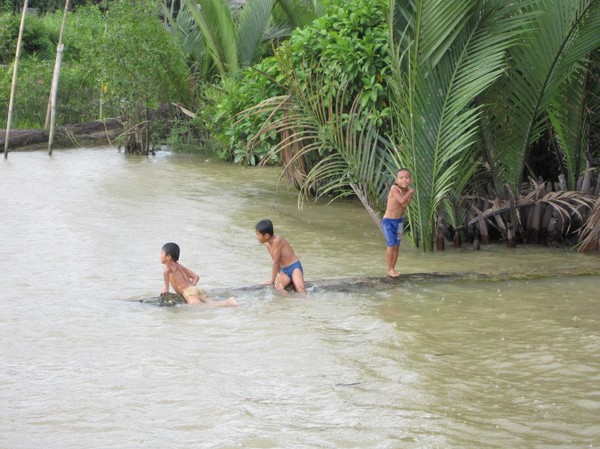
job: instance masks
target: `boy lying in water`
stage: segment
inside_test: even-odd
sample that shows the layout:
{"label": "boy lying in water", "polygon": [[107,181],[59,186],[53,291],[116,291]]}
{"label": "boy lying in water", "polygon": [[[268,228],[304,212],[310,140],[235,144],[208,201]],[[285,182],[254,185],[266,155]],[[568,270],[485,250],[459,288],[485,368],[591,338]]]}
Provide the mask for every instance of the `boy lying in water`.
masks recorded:
{"label": "boy lying in water", "polygon": [[162,296],[169,292],[169,285],[171,285],[177,294],[181,295],[188,304],[198,304],[205,303],[208,305],[217,307],[234,306],[238,305],[235,299],[231,297],[223,301],[214,301],[208,297],[204,290],[196,286],[199,280],[199,276],[178,262],[180,251],[179,245],[170,242],[163,245],[160,256],[161,263],[163,264],[163,273],[165,285],[160,294]]}

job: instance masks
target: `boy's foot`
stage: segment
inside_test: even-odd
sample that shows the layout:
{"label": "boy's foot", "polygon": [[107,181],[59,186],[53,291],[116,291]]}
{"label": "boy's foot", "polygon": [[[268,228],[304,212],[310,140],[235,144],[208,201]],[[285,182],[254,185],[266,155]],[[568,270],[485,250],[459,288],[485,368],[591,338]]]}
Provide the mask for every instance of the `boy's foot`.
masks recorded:
{"label": "boy's foot", "polygon": [[238,306],[238,304],[234,297],[231,297],[224,301],[224,305],[229,306]]}
{"label": "boy's foot", "polygon": [[400,273],[394,269],[388,269],[388,271],[387,273],[389,277],[396,278],[400,276]]}

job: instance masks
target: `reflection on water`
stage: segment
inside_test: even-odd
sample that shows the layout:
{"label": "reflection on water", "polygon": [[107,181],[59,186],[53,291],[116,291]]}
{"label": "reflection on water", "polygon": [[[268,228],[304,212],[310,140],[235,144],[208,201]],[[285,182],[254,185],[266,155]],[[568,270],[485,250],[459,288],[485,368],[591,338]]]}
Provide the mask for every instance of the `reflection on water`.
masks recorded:
{"label": "reflection on water", "polygon": [[[276,189],[278,170],[235,167],[193,156],[164,153],[149,158],[125,156],[113,149],[83,149],[42,153],[14,153],[0,166],[3,218],[0,223],[3,299],[0,305],[0,402],[0,448],[58,447],[65,448],[235,448],[579,448],[600,446],[600,315],[597,299],[598,277],[557,277],[532,281],[403,284],[392,290],[349,293],[318,291],[308,299],[286,299],[265,291],[240,293],[238,309],[192,307],[160,308],[140,304],[134,300],[158,294],[162,286],[159,252],[164,241],[177,241],[182,248],[181,261],[198,273],[207,290],[256,284],[270,277],[269,253],[254,240],[254,224],[266,216],[274,221],[277,233],[287,236],[304,263],[308,280],[342,277],[377,276],[385,273],[384,242],[373,222],[356,202],[316,203],[298,212],[295,192],[283,185]],[[488,248],[476,253],[467,250],[423,255],[404,242],[398,266],[404,272],[457,271],[498,272],[571,270],[584,266],[600,269],[600,258],[544,248]]]}

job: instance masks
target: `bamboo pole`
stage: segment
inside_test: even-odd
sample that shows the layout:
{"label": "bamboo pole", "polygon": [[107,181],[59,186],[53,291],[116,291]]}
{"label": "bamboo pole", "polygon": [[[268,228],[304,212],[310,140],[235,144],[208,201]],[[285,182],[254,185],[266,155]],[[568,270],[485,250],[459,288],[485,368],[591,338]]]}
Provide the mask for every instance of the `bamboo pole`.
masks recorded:
{"label": "bamboo pole", "polygon": [[47,128],[48,118],[48,113],[50,117],[50,127],[48,147],[48,154],[51,156],[54,136],[56,117],[56,99],[58,88],[58,83],[62,61],[64,46],[62,42],[66,25],[67,14],[70,7],[70,0],[66,0],[65,3],[63,18],[60,31],[54,70],[49,103],[50,103],[47,114],[46,124],[45,128]]}
{"label": "bamboo pole", "polygon": [[18,65],[22,43],[22,38],[26,14],[27,14],[28,0],[24,0],[24,2],[20,25],[13,71],[13,76],[12,80],[8,114],[5,138],[4,158],[8,158],[9,136],[12,123],[12,115],[14,103],[14,99],[16,88]]}

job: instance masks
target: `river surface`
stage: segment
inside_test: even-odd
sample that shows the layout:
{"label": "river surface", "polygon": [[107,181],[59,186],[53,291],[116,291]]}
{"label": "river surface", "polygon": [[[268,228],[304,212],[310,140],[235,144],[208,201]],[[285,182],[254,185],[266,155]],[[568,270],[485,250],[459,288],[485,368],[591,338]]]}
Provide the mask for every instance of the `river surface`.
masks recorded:
{"label": "river surface", "polygon": [[[238,167],[196,156],[163,151],[152,157],[128,156],[111,147],[43,152],[13,152],[0,166],[0,246],[2,298],[0,305],[0,449],[311,448],[600,448],[600,301],[598,276],[560,276],[528,281],[406,283],[380,291],[339,292],[315,289],[308,298],[281,297],[268,290],[239,292],[237,308],[210,308],[203,306],[155,307],[138,301],[158,294],[163,286],[159,256],[162,243],[175,240],[181,247],[181,262],[200,275],[200,283],[208,292],[257,284],[270,279],[271,262],[267,250],[254,239],[254,224],[263,218],[273,219],[276,234],[287,236],[303,263],[307,281],[349,277],[381,276],[386,273],[383,238],[367,213],[355,201],[309,204],[301,211],[296,206],[296,192],[278,181],[278,169]],[[547,271],[564,272],[585,267],[600,271],[600,257],[558,249],[485,247],[477,253],[467,248],[424,255],[404,241],[397,269],[405,273],[474,271],[486,273]]]}

